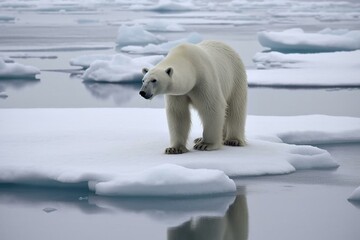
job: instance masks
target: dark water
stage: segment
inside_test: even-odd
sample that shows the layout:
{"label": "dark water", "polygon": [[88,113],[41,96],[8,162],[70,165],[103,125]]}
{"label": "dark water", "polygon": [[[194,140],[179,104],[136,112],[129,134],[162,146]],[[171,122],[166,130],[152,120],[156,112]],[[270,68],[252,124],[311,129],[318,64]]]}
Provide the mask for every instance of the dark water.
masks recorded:
{"label": "dark water", "polygon": [[[346,201],[350,194],[360,183],[360,144],[355,144],[318,146],[329,151],[340,164],[339,169],[327,170],[298,171],[289,175],[246,178],[235,179],[238,189],[238,196],[232,197],[185,199],[146,199],[108,198],[97,196],[85,189],[57,188],[39,188],[10,185],[0,185],[0,239],[172,239],[197,240],[244,239],[262,240],[297,239],[358,240],[360,235],[360,203]],[[0,108],[40,108],[129,107],[163,108],[164,104],[162,96],[148,102],[138,95],[139,85],[109,84],[83,82],[80,77],[82,70],[69,65],[69,60],[76,56],[95,53],[115,54],[116,50],[114,42],[116,36],[117,26],[106,24],[83,25],[75,24],[78,18],[89,18],[107,21],[121,21],[152,16],[151,12],[124,12],[119,6],[115,11],[67,14],[68,15],[0,10],[0,14],[11,14],[19,19],[14,23],[0,23],[0,54],[13,55],[22,53],[57,56],[53,58],[15,58],[17,62],[35,66],[42,70],[38,80],[0,80],[0,102]],[[259,88],[249,87],[248,113],[256,115],[289,115],[322,114],[360,117],[360,89],[354,88],[290,88]],[[207,39],[215,39],[227,42],[241,54],[247,68],[253,68],[252,57],[257,52],[263,50],[256,40],[256,31],[267,29],[283,29],[300,26],[305,29],[316,30],[328,27],[329,23],[316,23],[312,20],[297,18],[287,22],[250,26],[208,26],[190,25],[185,27],[190,31],[198,31]],[[353,22],[331,22],[332,27],[358,28]],[[186,33],[160,33],[170,39],[182,38]],[[257,9],[255,13],[266,11]]]}

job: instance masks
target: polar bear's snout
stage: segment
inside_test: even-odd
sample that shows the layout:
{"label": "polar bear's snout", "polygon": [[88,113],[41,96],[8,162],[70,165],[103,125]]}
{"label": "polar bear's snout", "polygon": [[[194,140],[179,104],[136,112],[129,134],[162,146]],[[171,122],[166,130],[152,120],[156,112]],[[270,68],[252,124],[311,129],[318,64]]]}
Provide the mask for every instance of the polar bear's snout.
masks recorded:
{"label": "polar bear's snout", "polygon": [[153,95],[153,94],[146,92],[142,90],[138,93],[142,96],[142,97],[146,99],[150,99]]}
{"label": "polar bear's snout", "polygon": [[144,84],[140,90],[139,94],[144,98],[147,99],[149,99],[153,97],[152,88],[147,85]]}

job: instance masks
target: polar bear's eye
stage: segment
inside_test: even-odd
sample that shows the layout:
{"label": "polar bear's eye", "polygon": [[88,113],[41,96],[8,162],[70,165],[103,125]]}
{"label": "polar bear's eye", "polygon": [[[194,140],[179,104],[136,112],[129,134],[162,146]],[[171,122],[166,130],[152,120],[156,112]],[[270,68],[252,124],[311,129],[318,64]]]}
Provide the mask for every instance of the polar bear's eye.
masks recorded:
{"label": "polar bear's eye", "polygon": [[158,80],[154,79],[150,81],[153,83],[158,82],[156,81]]}

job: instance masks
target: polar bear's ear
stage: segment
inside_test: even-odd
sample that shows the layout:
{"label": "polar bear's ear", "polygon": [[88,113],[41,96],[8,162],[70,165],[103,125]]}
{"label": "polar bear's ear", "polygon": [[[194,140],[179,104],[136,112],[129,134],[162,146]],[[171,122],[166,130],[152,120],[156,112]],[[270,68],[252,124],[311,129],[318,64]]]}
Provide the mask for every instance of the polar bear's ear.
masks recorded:
{"label": "polar bear's ear", "polygon": [[171,67],[167,68],[165,71],[171,78],[173,73],[173,68]]}
{"label": "polar bear's ear", "polygon": [[147,74],[149,70],[148,68],[144,68],[143,67],[142,72],[145,76],[146,72]]}

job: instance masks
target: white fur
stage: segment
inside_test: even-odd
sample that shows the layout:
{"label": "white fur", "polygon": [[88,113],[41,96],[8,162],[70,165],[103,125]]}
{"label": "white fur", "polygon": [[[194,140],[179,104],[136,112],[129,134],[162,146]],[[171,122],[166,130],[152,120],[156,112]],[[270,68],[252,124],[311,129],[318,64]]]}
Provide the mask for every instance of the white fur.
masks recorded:
{"label": "white fur", "polygon": [[245,144],[245,127],[247,96],[247,79],[244,65],[236,52],[231,48],[223,43],[215,41],[204,41],[198,44],[182,44],[172,49],[164,59],[149,71],[145,68],[141,94],[148,99],[160,94],[166,94],[166,110],[170,135],[171,147],[166,149],[166,154],[187,152],[186,145],[191,124],[189,108],[190,104],[198,111],[203,124],[203,136],[197,140],[194,148],[200,150],[214,150],[220,148],[222,144],[237,146]]}

